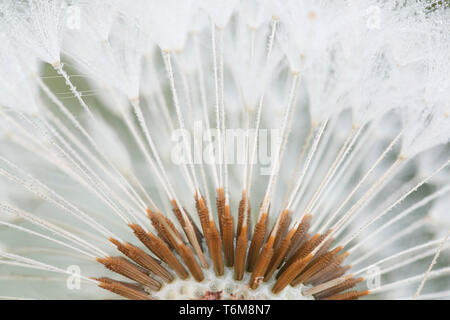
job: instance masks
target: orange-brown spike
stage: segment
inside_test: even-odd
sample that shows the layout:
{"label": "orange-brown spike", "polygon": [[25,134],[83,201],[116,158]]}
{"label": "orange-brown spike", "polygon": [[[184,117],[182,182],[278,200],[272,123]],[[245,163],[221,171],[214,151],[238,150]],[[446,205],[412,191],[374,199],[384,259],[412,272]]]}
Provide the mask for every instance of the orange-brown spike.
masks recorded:
{"label": "orange-brown spike", "polygon": [[225,213],[225,205],[226,201],[223,188],[218,188],[217,191],[217,195],[216,200],[217,210],[219,222],[220,234],[222,238],[223,235],[223,220]]}
{"label": "orange-brown spike", "polygon": [[214,221],[210,221],[209,226],[205,235],[205,237],[209,250],[211,258],[213,262],[215,272],[217,276],[223,275],[224,271],[224,264],[222,254],[222,245],[221,238],[219,232],[216,227]]}
{"label": "orange-brown spike", "polygon": [[126,242],[122,244],[117,240],[113,238],[108,239],[114,244],[115,244],[119,251],[121,252],[135,262],[145,268],[149,270],[167,282],[171,282],[174,279],[172,274],[168,271],[162,266],[156,260],[141,249],[131,244]]}
{"label": "orange-brown spike", "polygon": [[225,265],[232,268],[234,260],[234,221],[232,216],[230,212],[229,204],[225,204],[225,211],[224,216],[222,221],[223,225],[223,232],[222,236],[223,242],[223,249],[225,261]]}
{"label": "orange-brown spike", "polygon": [[259,256],[256,264],[251,276],[250,280],[249,285],[251,289],[256,289],[262,281],[267,270],[269,264],[273,256],[274,252],[273,244],[274,242],[274,237],[270,235],[268,242],[264,245],[260,255]]}
{"label": "orange-brown spike", "polygon": [[328,236],[331,231],[332,230],[329,230],[323,234],[322,235],[318,234],[315,235],[301,246],[300,247],[292,256],[286,263],[286,264],[283,268],[287,267],[293,261],[297,259],[301,258],[305,256],[311,252],[322,243],[324,239]]}
{"label": "orange-brown spike", "polygon": [[174,249],[176,247],[176,243],[174,241],[173,237],[170,236],[169,232],[161,221],[163,219],[169,227],[173,233],[177,236],[178,239],[182,239],[178,231],[170,220],[163,216],[162,213],[158,212],[154,212],[149,209],[147,209],[147,213],[148,217],[152,223],[153,226],[157,232],[158,236],[168,244],[170,248]]}
{"label": "orange-brown spike", "polygon": [[[346,269],[342,267],[341,266],[342,263],[349,254],[348,252],[345,252],[335,257],[330,263],[330,264],[311,277],[310,279],[305,282],[308,284],[317,285],[324,282],[329,280],[332,275],[337,271],[337,275],[341,273],[340,269],[344,269],[342,274],[345,273]],[[341,275],[337,276],[338,277]]]}
{"label": "orange-brown spike", "polygon": [[170,243],[172,243],[175,249],[178,253],[194,277],[198,281],[203,281],[203,273],[194,256],[192,250],[188,247],[182,242],[176,240],[175,235],[167,231],[166,235],[169,239]]}
{"label": "orange-brown spike", "polygon": [[277,277],[283,272],[295,261],[304,257],[310,253],[313,249],[315,243],[320,239],[320,235],[316,234],[307,241],[303,243],[291,257],[286,262],[282,267],[279,272],[278,271]]}
{"label": "orange-brown spike", "polygon": [[271,278],[273,274],[283,261],[286,256],[287,251],[290,245],[292,237],[293,237],[296,231],[295,229],[291,229],[284,239],[281,242],[280,246],[276,249],[264,278],[266,282]]}
{"label": "orange-brown spike", "polygon": [[[172,210],[180,223],[184,230],[187,226],[186,222],[178,205],[175,200],[171,200],[172,208]],[[187,210],[183,207],[183,210],[189,222],[190,222],[194,229],[196,236],[198,242],[200,243],[202,238],[202,234],[197,226],[194,222],[191,216]]]}
{"label": "orange-brown spike", "polygon": [[312,254],[308,254],[305,258],[301,258],[293,262],[286,270],[281,273],[272,289],[273,294],[277,294],[283,290],[306,266],[311,260],[313,258]]}
{"label": "orange-brown spike", "polygon": [[179,253],[191,273],[196,280],[200,282],[204,279],[204,276],[201,268],[197,262],[192,251],[189,247],[184,244],[181,244],[180,247]]}
{"label": "orange-brown spike", "polygon": [[189,275],[186,270],[180,262],[172,252],[165,242],[157,237],[150,233],[145,232],[139,225],[134,224],[130,224],[130,228],[131,228],[138,239],[152,252],[159,258],[169,265],[177,274],[181,279],[186,279]]}
{"label": "orange-brown spike", "polygon": [[180,278],[185,279],[189,276],[185,268],[172,252],[168,246],[160,239],[153,235],[154,234],[148,233],[149,237],[152,238],[153,242],[158,246],[161,253],[164,258],[166,263],[175,271]]}
{"label": "orange-brown spike", "polygon": [[[251,210],[250,205],[250,203],[245,190],[243,191],[242,192],[242,197],[239,204],[238,213],[238,220],[236,233],[236,237],[240,236],[242,226],[244,222],[245,215],[244,210],[245,210],[245,206],[247,206],[247,217],[250,217]],[[249,224],[250,222],[248,218],[247,223],[247,227],[248,225],[247,231],[249,231]],[[248,234],[247,237],[249,236]]]}
{"label": "orange-brown spike", "polygon": [[266,235],[267,227],[267,213],[263,213],[260,220],[258,222],[255,227],[254,233],[253,234],[248,252],[247,259],[247,271],[252,272],[256,264],[260,251],[262,244]]}
{"label": "orange-brown spike", "polygon": [[361,276],[361,278],[352,278],[348,279],[341,283],[316,294],[313,296],[317,299],[324,299],[331,296],[339,294],[344,291],[350,289],[354,288],[357,284],[363,281],[364,280]]}
{"label": "orange-brown spike", "polygon": [[331,273],[330,273],[324,278],[320,281],[320,283],[324,283],[334,279],[338,278],[342,276],[349,270],[351,266],[349,264],[348,266],[340,267],[335,270]]}
{"label": "orange-brown spike", "polygon": [[162,260],[167,263],[167,262],[164,256],[161,251],[161,248],[157,245],[155,241],[153,241],[154,238],[149,236],[150,233],[148,233],[140,226],[133,223],[132,223],[128,225],[133,231],[135,235],[141,242],[143,244],[161,260]]}
{"label": "orange-brown spike", "polygon": [[143,292],[145,292],[142,285],[138,283],[134,282],[130,282],[122,281],[115,280],[107,277],[103,277],[97,278],[92,277],[90,278],[96,281],[101,281],[107,283],[112,283],[114,282],[119,283],[127,287]]}
{"label": "orange-brown spike", "polygon": [[364,291],[360,291],[354,290],[355,291],[351,291],[340,294],[335,295],[322,299],[325,300],[355,300],[361,297],[369,294],[371,292],[368,290]]}
{"label": "orange-brown spike", "polygon": [[304,240],[305,240],[309,230],[311,223],[312,215],[308,214],[307,213],[304,217],[303,215],[302,221],[298,226],[292,239],[291,243],[285,257],[289,258],[291,257],[293,253],[297,250],[300,245],[302,245]]}
{"label": "orange-brown spike", "polygon": [[222,254],[222,243],[220,234],[216,227],[215,223],[209,216],[209,212],[203,197],[198,197],[196,194],[196,207],[198,212],[202,227],[204,235],[209,251],[216,275],[223,275],[224,269],[223,259]]}
{"label": "orange-brown spike", "polygon": [[206,232],[209,227],[209,212],[205,202],[204,198],[197,195],[195,197],[196,208],[199,217],[203,232],[203,235],[206,235]]}
{"label": "orange-brown spike", "polygon": [[329,265],[330,263],[335,257],[338,252],[342,250],[342,246],[335,249],[320,256],[312,261],[293,281],[290,285],[295,286],[308,280],[312,276]]}
{"label": "orange-brown spike", "polygon": [[203,235],[201,231],[197,225],[194,221],[191,215],[186,209],[187,208],[183,208],[183,209],[186,214],[189,221],[194,228],[196,236],[200,245],[202,244]]}
{"label": "orange-brown spike", "polygon": [[[286,234],[288,229],[291,222],[291,212],[288,210],[284,210],[281,214],[280,220],[277,231],[275,236],[274,247],[274,248],[278,248],[279,244]],[[275,229],[275,224],[274,227]]]}
{"label": "orange-brown spike", "polygon": [[150,296],[143,290],[138,285],[130,283],[126,283],[119,281],[114,280],[109,278],[104,277],[102,278],[91,278],[94,280],[98,281],[98,287],[105,289],[121,296],[127,299],[136,300],[152,300],[154,299]]}
{"label": "orange-brown spike", "polygon": [[308,214],[303,217],[301,222],[297,228],[295,233],[293,237],[292,238],[290,246],[287,251],[286,256],[288,258],[290,258],[292,254],[296,251],[306,238],[308,232],[310,227],[310,223],[312,218],[312,215]]}
{"label": "orange-brown spike", "polygon": [[121,257],[106,257],[104,258],[97,258],[96,260],[101,263],[107,268],[112,271],[122,275],[143,285],[148,287],[153,290],[158,290],[161,288],[161,284],[157,281],[151,277],[141,268],[132,263],[126,259]]}
{"label": "orange-brown spike", "polygon": [[316,257],[319,257],[327,252],[330,249],[332,242],[333,244],[334,238],[330,237],[326,242],[325,241],[316,253]]}
{"label": "orange-brown spike", "polygon": [[[185,234],[187,237],[195,253],[198,257],[202,266],[203,267],[207,268],[208,264],[204,255],[201,245],[201,237],[198,236],[199,230],[192,221],[192,220],[184,210],[185,209],[181,210],[176,201],[173,199],[171,201],[173,208],[174,213],[177,215],[177,219],[179,219]],[[176,250],[180,250],[176,247],[175,248]],[[183,214],[184,211],[185,217]]]}
{"label": "orange-brown spike", "polygon": [[248,236],[247,225],[243,225],[241,229],[240,235],[238,237],[236,242],[236,246],[234,266],[234,279],[239,281],[242,280],[244,273],[246,253],[247,253],[248,240]]}

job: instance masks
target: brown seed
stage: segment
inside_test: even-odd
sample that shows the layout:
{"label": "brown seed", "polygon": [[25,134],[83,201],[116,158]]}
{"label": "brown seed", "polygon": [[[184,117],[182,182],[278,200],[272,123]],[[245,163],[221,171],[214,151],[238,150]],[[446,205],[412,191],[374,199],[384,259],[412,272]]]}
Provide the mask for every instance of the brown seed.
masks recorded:
{"label": "brown seed", "polygon": [[293,287],[300,283],[303,283],[308,280],[312,276],[329,265],[333,260],[338,252],[342,250],[342,246],[324,254],[315,259],[305,268],[301,274],[295,278],[291,284]]}
{"label": "brown seed", "polygon": [[309,253],[306,257],[302,258],[299,259],[293,262],[285,271],[281,273],[272,289],[273,294],[277,294],[283,290],[306,266],[311,260],[314,257],[310,254]]}
{"label": "brown seed", "polygon": [[103,278],[93,279],[99,282],[98,285],[101,288],[105,289],[121,296],[128,299],[135,300],[152,300],[154,299],[150,296],[137,285],[129,283],[126,283],[107,278]]}
{"label": "brown seed", "polygon": [[216,203],[218,216],[220,232],[221,238],[223,234],[223,220],[225,213],[225,197],[223,188],[218,188],[217,191]]}
{"label": "brown seed", "polygon": [[241,230],[241,234],[238,237],[236,243],[234,270],[234,279],[239,281],[242,280],[244,273],[246,253],[247,253],[248,239],[247,225],[243,225]]}
{"label": "brown seed", "polygon": [[141,249],[133,245],[126,242],[122,244],[117,240],[113,238],[110,238],[110,241],[115,244],[119,251],[121,252],[138,264],[154,273],[156,275],[162,278],[165,282],[170,282],[174,279],[172,274],[168,271],[157,261]]}
{"label": "brown seed", "polygon": [[223,249],[225,261],[225,265],[232,268],[234,260],[234,221],[231,215],[229,205],[225,205],[225,211],[222,223],[223,223],[223,232],[222,236],[223,244]]}
{"label": "brown seed", "polygon": [[312,217],[312,215],[308,214],[303,217],[301,222],[297,228],[291,242],[290,246],[287,251],[286,256],[288,258],[292,257],[291,256],[298,248],[302,244],[306,237],[309,229],[310,228],[310,224]]}
{"label": "brown seed", "polygon": [[336,295],[346,290],[351,289],[364,280],[363,278],[350,278],[339,284],[316,294],[313,296],[317,299],[324,299],[331,296]]}
{"label": "brown seed", "polygon": [[148,287],[153,290],[159,290],[161,286],[159,282],[152,278],[141,268],[132,263],[126,259],[121,257],[107,257],[103,258],[97,258],[97,261],[103,264],[104,266],[112,271],[122,275],[143,285]]}
{"label": "brown seed", "polygon": [[177,274],[180,278],[185,279],[189,276],[189,274],[164,241],[150,233],[145,232],[139,225],[133,224],[129,224],[138,239],[151,251],[159,258],[169,265]]}
{"label": "brown seed", "polygon": [[247,271],[252,272],[256,264],[262,244],[266,235],[267,227],[267,213],[263,213],[260,219],[256,225],[254,231],[248,252],[247,259]]}
{"label": "brown seed", "polygon": [[262,281],[267,270],[267,268],[271,260],[274,253],[273,245],[274,237],[270,237],[268,242],[264,245],[251,276],[249,284],[251,289],[256,289]]}
{"label": "brown seed", "polygon": [[291,240],[296,230],[295,229],[291,229],[291,230],[283,240],[282,240],[280,245],[276,250],[268,267],[268,269],[265,275],[264,281],[266,282],[269,281],[272,276],[284,260],[289,247],[291,242]]}

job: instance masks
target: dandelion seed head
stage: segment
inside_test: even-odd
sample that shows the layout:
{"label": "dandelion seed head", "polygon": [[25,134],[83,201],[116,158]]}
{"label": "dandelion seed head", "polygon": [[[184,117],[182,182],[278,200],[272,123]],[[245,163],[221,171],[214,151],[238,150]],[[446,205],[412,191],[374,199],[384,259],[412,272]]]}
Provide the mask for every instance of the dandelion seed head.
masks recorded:
{"label": "dandelion seed head", "polygon": [[65,12],[66,6],[65,1],[59,0],[57,1],[5,1],[2,7],[2,13],[5,20],[4,25],[9,34],[18,45],[34,52],[36,56],[42,60],[52,64],[60,62],[61,40],[64,24]]}

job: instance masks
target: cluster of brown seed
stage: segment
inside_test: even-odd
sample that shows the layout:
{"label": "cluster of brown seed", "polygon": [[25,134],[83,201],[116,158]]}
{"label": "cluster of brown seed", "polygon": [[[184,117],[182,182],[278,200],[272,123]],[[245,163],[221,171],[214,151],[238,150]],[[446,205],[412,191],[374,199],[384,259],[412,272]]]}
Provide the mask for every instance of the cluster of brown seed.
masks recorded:
{"label": "cluster of brown seed", "polygon": [[364,279],[345,274],[350,267],[342,265],[349,252],[343,252],[342,247],[330,249],[334,240],[330,235],[331,230],[321,234],[309,234],[312,215],[304,215],[297,227],[291,227],[292,213],[284,209],[275,226],[269,231],[267,213],[263,213],[251,233],[249,200],[244,192],[240,202],[236,232],[234,226],[234,220],[226,203],[223,189],[218,189],[216,201],[219,229],[209,212],[203,197],[195,196],[196,207],[203,233],[201,232],[185,209],[180,209],[176,202],[172,201],[173,210],[187,237],[187,243],[172,222],[160,212],[154,212],[149,209],[147,213],[156,233],[148,232],[139,225],[133,223],[129,225],[136,237],[156,258],[131,243],[122,243],[113,238],[109,239],[125,257],[106,257],[96,259],[110,270],[134,281],[133,283],[119,281],[108,278],[97,278],[99,286],[129,299],[152,299],[151,291],[160,291],[163,282],[170,283],[177,276],[182,279],[187,279],[190,275],[200,283],[204,278],[203,268],[209,268],[204,255],[206,249],[202,245],[206,243],[215,274],[219,277],[224,274],[224,267],[234,268],[234,279],[241,282],[245,271],[251,273],[248,285],[250,289],[257,289],[262,281],[266,282],[275,277],[272,293],[276,295],[289,285],[294,286],[301,284],[309,285],[313,288],[307,290],[317,299],[356,299],[369,293],[369,291],[360,291],[352,289]]}

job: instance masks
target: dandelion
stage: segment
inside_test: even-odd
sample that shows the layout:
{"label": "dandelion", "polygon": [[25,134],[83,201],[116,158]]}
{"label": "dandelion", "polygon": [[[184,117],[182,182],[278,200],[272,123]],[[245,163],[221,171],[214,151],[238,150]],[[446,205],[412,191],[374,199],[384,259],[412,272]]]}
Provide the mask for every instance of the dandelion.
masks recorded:
{"label": "dandelion", "polygon": [[212,1],[38,0],[18,1],[0,1],[0,281],[0,297],[18,299],[66,298],[191,299],[326,299],[339,300],[365,298],[444,299],[450,296],[449,244],[450,138],[450,10],[440,1],[393,1],[369,0],[311,1],[270,0]]}

